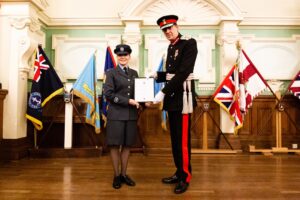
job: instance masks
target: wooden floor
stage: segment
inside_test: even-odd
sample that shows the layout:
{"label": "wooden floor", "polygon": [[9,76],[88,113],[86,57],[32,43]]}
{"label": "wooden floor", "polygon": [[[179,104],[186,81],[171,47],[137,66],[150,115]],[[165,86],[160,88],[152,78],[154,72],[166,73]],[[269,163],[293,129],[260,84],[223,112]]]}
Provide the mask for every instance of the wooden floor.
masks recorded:
{"label": "wooden floor", "polygon": [[121,189],[116,190],[111,187],[112,177],[112,169],[109,156],[105,155],[99,158],[46,159],[27,159],[0,164],[0,200],[7,200],[15,199],[20,200],[48,200],[56,199],[71,200],[75,199],[82,200],[105,199],[141,199],[145,200],[152,199],[182,199],[186,200],[199,199],[292,199],[300,199],[300,156],[287,154],[270,156],[238,154],[236,155],[214,155],[192,154],[193,177],[189,189],[186,193],[179,195],[172,194],[174,185],[165,185],[161,183],[161,178],[174,172],[172,161],[170,155],[151,155],[145,156],[139,153],[136,153],[131,156],[128,168],[128,173],[138,184],[134,187],[130,187],[123,185]]}

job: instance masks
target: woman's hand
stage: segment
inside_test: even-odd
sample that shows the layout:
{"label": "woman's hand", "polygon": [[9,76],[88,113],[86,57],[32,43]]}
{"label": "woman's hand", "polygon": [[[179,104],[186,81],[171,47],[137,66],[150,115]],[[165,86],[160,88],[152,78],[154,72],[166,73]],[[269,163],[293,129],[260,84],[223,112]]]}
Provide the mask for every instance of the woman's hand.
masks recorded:
{"label": "woman's hand", "polygon": [[139,104],[138,102],[133,99],[129,99],[129,105],[136,106],[137,110],[138,109],[140,105]]}

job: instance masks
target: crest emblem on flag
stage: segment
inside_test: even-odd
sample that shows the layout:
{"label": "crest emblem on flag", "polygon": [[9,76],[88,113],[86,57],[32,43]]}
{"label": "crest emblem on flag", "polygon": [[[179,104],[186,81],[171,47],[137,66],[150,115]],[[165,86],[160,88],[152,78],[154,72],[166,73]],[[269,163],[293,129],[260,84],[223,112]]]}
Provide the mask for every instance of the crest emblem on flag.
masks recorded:
{"label": "crest emblem on flag", "polygon": [[64,91],[62,83],[55,71],[46,55],[41,46],[38,46],[35,54],[34,71],[34,75],[32,81],[31,92],[28,100],[26,118],[31,121],[37,130],[43,130],[42,115],[42,109],[46,104],[49,101],[55,96],[63,92]]}

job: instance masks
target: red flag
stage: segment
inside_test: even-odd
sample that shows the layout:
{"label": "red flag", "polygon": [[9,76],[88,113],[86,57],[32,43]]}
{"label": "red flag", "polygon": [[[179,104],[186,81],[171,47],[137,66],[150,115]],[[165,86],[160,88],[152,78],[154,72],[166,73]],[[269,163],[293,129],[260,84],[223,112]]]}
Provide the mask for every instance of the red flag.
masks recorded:
{"label": "red flag", "polygon": [[234,121],[234,132],[237,133],[238,129],[242,127],[243,122],[242,115],[240,110],[239,101],[239,81],[238,70],[236,65],[234,65],[228,74],[218,88],[213,95],[214,101],[218,103],[230,116],[230,119]]}
{"label": "red flag", "polygon": [[289,92],[290,90],[294,95],[300,99],[300,71],[299,71],[295,78],[293,80],[288,88]]}
{"label": "red flag", "polygon": [[240,80],[240,107],[241,111],[246,112],[251,107],[253,99],[257,96],[264,90],[266,89],[268,85],[262,76],[249,58],[246,53],[242,50],[242,54],[240,58],[239,68],[240,74],[239,72]]}

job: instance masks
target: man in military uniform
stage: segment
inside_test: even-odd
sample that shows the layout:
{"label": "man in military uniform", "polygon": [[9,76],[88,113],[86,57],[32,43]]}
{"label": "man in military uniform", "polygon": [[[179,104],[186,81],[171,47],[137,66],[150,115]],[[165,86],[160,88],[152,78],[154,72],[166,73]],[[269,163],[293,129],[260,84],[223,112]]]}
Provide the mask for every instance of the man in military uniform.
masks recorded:
{"label": "man in military uniform", "polygon": [[157,20],[157,24],[159,25],[165,36],[170,42],[168,49],[166,64],[166,72],[157,72],[155,76],[157,82],[166,82],[165,87],[155,96],[154,103],[157,103],[163,101],[163,107],[168,112],[173,157],[176,168],[174,175],[162,179],[162,182],[166,184],[171,184],[176,183],[174,191],[177,194],[185,192],[188,188],[191,177],[191,166],[190,162],[191,156],[191,143],[190,136],[191,114],[196,103],[195,98],[195,91],[192,72],[193,73],[195,62],[197,55],[197,45],[195,39],[183,37],[179,32],[177,23],[178,17],[175,15],[169,15],[161,17]]}

